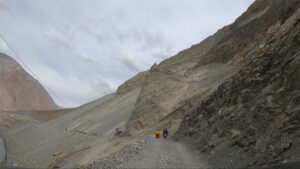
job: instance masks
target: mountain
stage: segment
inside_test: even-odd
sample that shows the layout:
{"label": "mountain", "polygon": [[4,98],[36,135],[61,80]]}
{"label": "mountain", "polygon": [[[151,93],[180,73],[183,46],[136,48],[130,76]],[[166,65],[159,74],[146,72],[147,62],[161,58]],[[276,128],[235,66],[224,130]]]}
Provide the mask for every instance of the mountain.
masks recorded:
{"label": "mountain", "polygon": [[55,103],[41,84],[24,70],[17,62],[10,57],[4,54],[0,53],[0,110],[14,111],[17,110],[50,110],[59,109]]}

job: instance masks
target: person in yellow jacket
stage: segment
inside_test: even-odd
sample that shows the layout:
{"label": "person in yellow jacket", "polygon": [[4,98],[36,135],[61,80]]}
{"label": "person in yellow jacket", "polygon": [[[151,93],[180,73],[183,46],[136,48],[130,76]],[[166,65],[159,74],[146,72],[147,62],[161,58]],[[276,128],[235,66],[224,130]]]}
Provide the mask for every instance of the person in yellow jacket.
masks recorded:
{"label": "person in yellow jacket", "polygon": [[156,131],[155,134],[157,139],[160,137],[161,133],[161,131]]}

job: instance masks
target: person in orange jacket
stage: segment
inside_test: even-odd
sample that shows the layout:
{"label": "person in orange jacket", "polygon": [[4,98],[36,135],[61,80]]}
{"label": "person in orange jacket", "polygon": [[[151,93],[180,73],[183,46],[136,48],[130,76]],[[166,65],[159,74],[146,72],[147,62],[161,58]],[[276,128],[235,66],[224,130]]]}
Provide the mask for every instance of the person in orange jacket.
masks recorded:
{"label": "person in orange jacket", "polygon": [[155,134],[157,139],[160,137],[161,133],[161,131],[156,131]]}

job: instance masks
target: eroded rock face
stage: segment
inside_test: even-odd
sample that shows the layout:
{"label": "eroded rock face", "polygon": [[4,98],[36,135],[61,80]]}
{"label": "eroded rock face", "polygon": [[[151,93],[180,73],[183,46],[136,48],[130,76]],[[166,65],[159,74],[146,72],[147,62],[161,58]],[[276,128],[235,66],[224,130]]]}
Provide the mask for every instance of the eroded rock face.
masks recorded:
{"label": "eroded rock face", "polygon": [[41,84],[26,72],[23,69],[18,63],[8,56],[4,54],[0,53],[0,110],[7,110],[11,111],[18,110],[50,110],[59,109],[55,103],[51,98],[47,92],[41,85]]}
{"label": "eroded rock face", "polygon": [[[246,162],[242,165],[264,165],[270,163],[275,163],[287,160],[299,160],[300,140],[300,54],[300,15],[299,2],[293,1],[284,1],[285,8],[280,15],[287,18],[280,23],[284,23],[279,26],[280,22],[274,20],[274,25],[261,34],[266,34],[265,39],[259,43],[264,44],[252,49],[250,59],[242,68],[238,73],[224,83],[207,99],[200,104],[197,109],[185,117],[178,130],[175,136],[176,139],[189,138],[202,152],[210,154],[209,159],[216,158],[217,154],[216,151],[226,151],[233,156],[234,152],[232,150],[237,147],[240,155],[244,153],[249,156],[244,159],[232,159],[236,164]],[[275,1],[278,3],[283,1]]]}

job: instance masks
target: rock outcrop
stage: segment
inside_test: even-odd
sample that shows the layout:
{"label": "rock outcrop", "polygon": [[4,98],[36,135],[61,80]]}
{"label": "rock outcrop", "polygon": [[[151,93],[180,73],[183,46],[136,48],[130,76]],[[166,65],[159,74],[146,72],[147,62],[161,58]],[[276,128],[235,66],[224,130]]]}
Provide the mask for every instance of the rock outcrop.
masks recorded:
{"label": "rock outcrop", "polygon": [[17,62],[10,57],[4,54],[0,54],[0,110],[12,111],[19,110],[50,110],[59,109],[55,103],[52,99],[47,92],[39,82],[26,72],[24,70]]}

